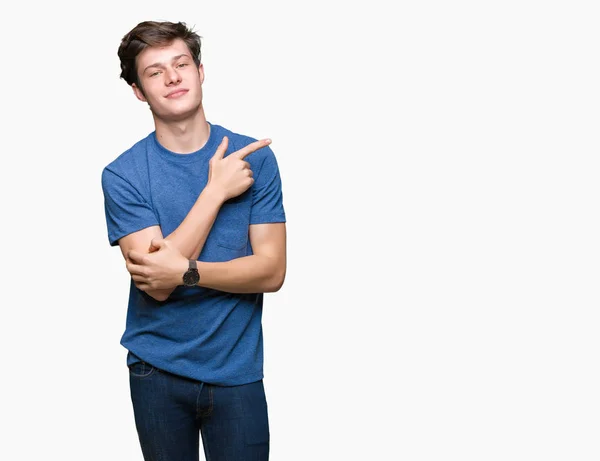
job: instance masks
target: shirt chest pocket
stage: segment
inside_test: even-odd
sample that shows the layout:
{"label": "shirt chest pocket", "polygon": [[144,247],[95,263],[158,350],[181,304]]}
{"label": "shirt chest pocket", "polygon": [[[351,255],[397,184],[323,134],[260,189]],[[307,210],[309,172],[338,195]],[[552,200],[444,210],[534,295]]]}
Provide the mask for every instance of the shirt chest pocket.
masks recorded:
{"label": "shirt chest pocket", "polygon": [[224,262],[251,254],[249,250],[249,228],[250,208],[243,202],[225,203],[219,212],[208,237],[201,255],[200,259],[204,261],[213,262]]}
{"label": "shirt chest pocket", "polygon": [[222,248],[235,251],[241,251],[246,249],[248,242],[248,226],[240,226],[235,223],[227,223],[225,222],[220,225],[215,234],[215,239],[216,245]]}

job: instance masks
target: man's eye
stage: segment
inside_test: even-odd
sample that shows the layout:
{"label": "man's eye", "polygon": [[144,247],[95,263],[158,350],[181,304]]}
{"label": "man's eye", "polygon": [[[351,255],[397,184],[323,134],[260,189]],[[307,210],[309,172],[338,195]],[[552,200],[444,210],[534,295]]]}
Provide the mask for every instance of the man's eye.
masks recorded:
{"label": "man's eye", "polygon": [[189,65],[186,63],[181,63],[176,67],[181,67]]}
{"label": "man's eye", "polygon": [[152,73],[148,76],[153,77],[159,74],[161,72],[157,71]]}

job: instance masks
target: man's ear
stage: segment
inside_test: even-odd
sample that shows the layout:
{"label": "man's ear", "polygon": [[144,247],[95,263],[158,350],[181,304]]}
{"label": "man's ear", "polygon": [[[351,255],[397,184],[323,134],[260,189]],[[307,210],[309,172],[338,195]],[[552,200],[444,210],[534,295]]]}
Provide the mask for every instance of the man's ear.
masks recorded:
{"label": "man's ear", "polygon": [[203,84],[204,78],[205,77],[203,65],[201,62],[198,67],[198,69],[201,85]]}
{"label": "man's ear", "polygon": [[147,101],[142,90],[134,83],[131,85],[135,95],[139,100],[143,102],[147,102]]}

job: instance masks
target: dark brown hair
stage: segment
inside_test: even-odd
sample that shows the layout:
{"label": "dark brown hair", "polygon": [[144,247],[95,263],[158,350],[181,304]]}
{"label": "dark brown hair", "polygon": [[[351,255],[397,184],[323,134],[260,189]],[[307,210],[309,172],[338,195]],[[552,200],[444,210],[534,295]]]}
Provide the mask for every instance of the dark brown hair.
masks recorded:
{"label": "dark brown hair", "polygon": [[199,66],[201,61],[201,37],[185,24],[181,22],[176,23],[170,22],[145,21],[140,23],[123,37],[118,50],[118,55],[120,60],[121,72],[120,78],[122,78],[130,85],[136,84],[141,90],[141,87],[137,72],[136,59],[139,54],[148,47],[161,46],[165,46],[171,43],[176,39],[182,39],[186,44],[196,65]]}

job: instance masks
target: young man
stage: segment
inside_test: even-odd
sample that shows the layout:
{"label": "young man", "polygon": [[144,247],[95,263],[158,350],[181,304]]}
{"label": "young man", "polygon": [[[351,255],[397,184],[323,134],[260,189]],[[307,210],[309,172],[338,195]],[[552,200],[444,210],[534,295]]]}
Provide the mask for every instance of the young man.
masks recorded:
{"label": "young man", "polygon": [[198,461],[200,434],[207,460],[268,460],[269,434],[266,398],[263,385],[263,351],[261,318],[264,293],[277,291],[283,285],[286,269],[286,234],[280,175],[269,139],[257,140],[230,131],[206,120],[202,102],[203,66],[200,61],[200,37],[183,23],[142,22],[123,37],[118,53],[121,63],[121,77],[131,86],[136,97],[149,105],[156,129],[106,166],[101,174],[109,241],[121,248],[131,279],[126,325],[121,344],[127,349],[132,403],[142,451],[146,460]]}

